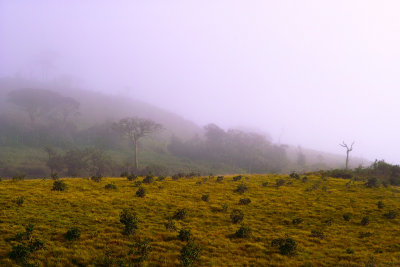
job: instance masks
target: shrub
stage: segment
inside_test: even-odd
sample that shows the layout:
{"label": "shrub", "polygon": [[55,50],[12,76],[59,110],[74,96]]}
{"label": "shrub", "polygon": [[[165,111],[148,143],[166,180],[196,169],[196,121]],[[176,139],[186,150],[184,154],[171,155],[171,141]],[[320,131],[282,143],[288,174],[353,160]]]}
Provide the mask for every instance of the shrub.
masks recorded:
{"label": "shrub", "polygon": [[59,178],[58,173],[53,173],[52,172],[51,177],[53,180],[57,180]]}
{"label": "shrub", "polygon": [[251,229],[248,227],[243,225],[235,232],[234,236],[237,238],[249,238],[251,235]]}
{"label": "shrub", "polygon": [[164,176],[159,176],[157,179],[157,181],[162,181],[166,179],[166,177]]}
{"label": "shrub", "polygon": [[182,229],[179,231],[178,238],[179,240],[183,241],[187,241],[191,240],[192,236],[191,234],[191,230],[189,229]]}
{"label": "shrub", "polygon": [[383,209],[384,207],[384,203],[382,201],[378,201],[377,203],[377,207],[380,209]]}
{"label": "shrub", "polygon": [[325,233],[324,235],[323,231],[319,230],[312,230],[311,233],[311,235],[309,236],[322,239],[325,239]]}
{"label": "shrub", "polygon": [[242,205],[247,205],[251,203],[251,200],[248,198],[243,198],[239,200],[239,204]]}
{"label": "shrub", "polygon": [[60,180],[55,180],[53,183],[53,185],[52,190],[55,191],[65,191],[67,188],[67,186],[64,181]]}
{"label": "shrub", "polygon": [[166,229],[171,232],[176,231],[177,229],[175,223],[172,219],[172,218],[169,217],[167,222],[165,224]]}
{"label": "shrub", "polygon": [[192,241],[190,241],[183,247],[180,253],[180,260],[183,266],[187,267],[192,265],[193,264],[197,261],[199,257],[201,252],[201,248],[195,243]]}
{"label": "shrub", "polygon": [[1,178],[0,176],[0,183],[3,179],[2,176]]}
{"label": "shrub", "polygon": [[18,197],[13,201],[19,206],[22,206],[24,202],[24,197],[22,196],[20,196]]}
{"label": "shrub", "polygon": [[242,194],[247,191],[248,191],[248,187],[244,184],[241,184],[237,186],[237,187],[234,191],[234,192]]}
{"label": "shrub", "polygon": [[227,204],[223,204],[221,207],[221,211],[223,212],[227,212],[228,208],[228,205]]}
{"label": "shrub", "polygon": [[334,169],[336,170],[327,171],[326,174],[328,177],[337,178],[349,179],[353,178],[353,174],[350,170],[340,169]]}
{"label": "shrub", "polygon": [[126,176],[129,181],[133,181],[137,179],[139,177],[137,175],[131,174]]}
{"label": "shrub", "polygon": [[333,218],[329,218],[323,221],[326,225],[331,226],[333,222]]}
{"label": "shrub", "polygon": [[70,229],[66,232],[65,237],[67,240],[72,241],[78,239],[79,239],[81,234],[79,229],[76,227],[74,227]]}
{"label": "shrub", "polygon": [[187,214],[187,210],[184,208],[182,209],[177,210],[173,217],[173,219],[180,220],[182,220],[186,218]]}
{"label": "shrub", "polygon": [[224,176],[218,176],[216,180],[216,181],[221,183],[223,180]]}
{"label": "shrub", "polygon": [[125,225],[124,232],[122,232],[126,235],[129,235],[134,233],[137,228],[138,230],[138,221],[137,214],[130,209],[123,209],[123,210],[120,214],[120,222]]}
{"label": "shrub", "polygon": [[92,176],[91,179],[93,181],[99,183],[101,181],[102,177],[102,175],[94,175],[96,176]]}
{"label": "shrub", "polygon": [[244,215],[242,211],[238,209],[235,209],[231,212],[230,217],[231,219],[234,224],[235,224],[239,223],[243,221]]}
{"label": "shrub", "polygon": [[305,175],[302,179],[302,182],[305,183],[308,181],[308,177],[306,176]]}
{"label": "shrub", "polygon": [[291,172],[289,176],[291,177],[289,178],[300,179],[299,173],[298,175],[294,170],[293,172]]}
{"label": "shrub", "polygon": [[136,192],[136,196],[139,197],[143,197],[141,198],[145,197],[146,193],[145,189],[144,188],[140,186],[138,190]]}
{"label": "shrub", "polygon": [[303,222],[303,219],[301,218],[296,218],[292,220],[292,223],[295,225],[297,225]]}
{"label": "shrub", "polygon": [[12,181],[21,181],[25,179],[26,175],[25,174],[21,174],[19,175],[15,175],[12,177]]}
{"label": "shrub", "polygon": [[393,210],[389,210],[388,212],[384,214],[384,218],[385,217],[388,219],[395,219],[397,216],[397,212]]}
{"label": "shrub", "polygon": [[271,245],[273,247],[278,247],[279,250],[281,255],[293,255],[296,253],[297,245],[296,241],[293,239],[289,237],[285,237],[287,238],[281,238],[272,240]]}
{"label": "shrub", "polygon": [[359,238],[364,238],[369,237],[373,235],[373,233],[369,232],[359,232]]}
{"label": "shrub", "polygon": [[285,184],[285,180],[283,179],[277,179],[276,182],[276,187],[279,187]]}
{"label": "shrub", "polygon": [[154,178],[153,175],[148,175],[143,179],[143,183],[147,183],[148,184],[154,182]]}
{"label": "shrub", "polygon": [[379,187],[378,179],[374,177],[373,178],[369,178],[365,183],[364,185],[368,188]]}
{"label": "shrub", "polygon": [[361,223],[360,221],[361,225],[365,226],[369,224],[370,222],[370,220],[368,216],[364,216],[361,221]]}
{"label": "shrub", "polygon": [[261,186],[262,184],[262,187],[267,187],[268,186],[268,182],[262,182]]}
{"label": "shrub", "polygon": [[207,193],[206,195],[202,195],[201,199],[206,202],[210,201],[209,200],[209,196]]}
{"label": "shrub", "polygon": [[133,246],[134,250],[132,254],[140,256],[135,260],[140,263],[146,260],[152,249],[152,247],[149,239],[144,239],[146,240],[140,241],[140,240],[134,243]]}
{"label": "shrub", "polygon": [[354,250],[353,250],[349,248],[347,248],[346,251],[347,254],[354,254]]}
{"label": "shrub", "polygon": [[183,173],[176,173],[178,174],[174,174],[171,178],[174,180],[179,180],[177,179],[181,178],[185,177],[185,174]]}
{"label": "shrub", "polygon": [[26,246],[22,244],[12,245],[12,249],[9,255],[9,258],[15,260],[15,261],[26,262],[28,255],[29,257],[30,252],[29,248]]}
{"label": "shrub", "polygon": [[106,186],[105,184],[105,189],[112,190],[116,190],[117,188],[118,187],[114,184],[107,184]]}
{"label": "shrub", "polygon": [[201,185],[202,183],[202,181],[198,181],[197,180],[196,185]]}
{"label": "shrub", "polygon": [[242,176],[240,175],[233,177],[233,181],[238,181],[242,179]]}
{"label": "shrub", "polygon": [[350,221],[352,217],[352,213],[344,213],[343,215],[343,219],[346,221]]}
{"label": "shrub", "polygon": [[46,248],[45,247],[45,243],[41,240],[37,238],[36,239],[30,242],[29,245],[29,250],[32,252],[42,249]]}

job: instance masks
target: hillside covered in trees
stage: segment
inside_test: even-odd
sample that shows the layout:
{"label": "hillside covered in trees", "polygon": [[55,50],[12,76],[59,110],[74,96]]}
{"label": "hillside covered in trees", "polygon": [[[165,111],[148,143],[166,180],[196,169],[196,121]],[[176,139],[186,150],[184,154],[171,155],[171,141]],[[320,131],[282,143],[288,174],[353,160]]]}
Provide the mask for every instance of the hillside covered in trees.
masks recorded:
{"label": "hillside covered in trees", "polygon": [[[325,169],[343,167],[344,157],[271,142],[269,137],[259,133],[233,129],[225,130],[212,123],[202,127],[175,114],[143,102],[122,96],[108,95],[78,88],[66,80],[58,79],[51,82],[42,82],[17,78],[2,78],[0,84],[0,176],[7,177],[18,175],[26,175],[30,177],[42,177],[54,172],[66,176],[117,175],[123,172],[141,172],[165,175],[180,172],[192,172],[205,174],[214,173],[264,173],[268,172],[279,173],[295,170],[299,171]],[[134,168],[134,150],[130,142],[113,127],[116,122],[127,117],[141,118],[153,121],[162,126],[162,130],[141,139],[138,143],[138,155],[139,169]],[[363,162],[353,158],[352,163],[354,167]]]}

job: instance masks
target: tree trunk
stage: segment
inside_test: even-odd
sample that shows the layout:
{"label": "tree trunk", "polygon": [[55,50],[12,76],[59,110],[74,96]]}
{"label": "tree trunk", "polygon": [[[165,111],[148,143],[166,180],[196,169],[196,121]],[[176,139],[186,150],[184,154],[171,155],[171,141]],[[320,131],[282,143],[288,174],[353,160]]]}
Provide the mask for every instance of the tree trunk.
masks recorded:
{"label": "tree trunk", "polygon": [[134,151],[135,165],[134,164],[135,170],[138,170],[138,164],[137,149],[137,143],[135,140],[134,145]]}
{"label": "tree trunk", "polygon": [[349,151],[347,151],[346,156],[346,166],[345,168],[347,171],[348,167],[348,161],[349,155]]}

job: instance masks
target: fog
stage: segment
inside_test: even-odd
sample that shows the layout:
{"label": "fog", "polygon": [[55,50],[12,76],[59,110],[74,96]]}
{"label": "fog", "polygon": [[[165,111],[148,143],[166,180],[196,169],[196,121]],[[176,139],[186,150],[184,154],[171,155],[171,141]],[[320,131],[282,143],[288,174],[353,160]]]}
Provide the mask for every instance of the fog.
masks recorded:
{"label": "fog", "polygon": [[268,133],[274,141],[341,154],[345,152],[339,143],[355,141],[353,155],[372,160],[377,158],[400,164],[400,128],[397,122],[400,111],[399,98],[400,70],[400,19],[398,12],[400,5],[397,1],[143,1],[12,1],[0,0],[0,77],[17,76],[49,81],[60,76],[72,77],[77,86],[116,95],[126,95],[174,112],[200,125],[212,122],[225,128],[244,127]]}

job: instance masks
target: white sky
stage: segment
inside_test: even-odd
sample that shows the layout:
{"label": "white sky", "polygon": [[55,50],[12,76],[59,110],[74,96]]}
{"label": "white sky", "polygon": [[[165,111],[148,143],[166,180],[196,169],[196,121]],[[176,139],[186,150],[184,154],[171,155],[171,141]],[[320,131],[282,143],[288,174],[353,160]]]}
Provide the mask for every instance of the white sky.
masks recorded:
{"label": "white sky", "polygon": [[224,127],[241,126],[256,128],[269,132],[276,142],[281,135],[281,142],[338,153],[345,153],[338,144],[344,140],[348,142],[355,141],[354,155],[363,156],[369,159],[385,159],[390,162],[400,163],[400,103],[400,1],[248,1],[219,0],[183,1],[12,1],[0,0],[0,76],[19,74],[37,76],[40,72],[35,62],[42,51],[53,51],[56,67],[52,75],[64,73],[79,77],[92,89],[116,93],[128,93],[136,98],[149,102],[175,112],[202,125],[211,121]]}

